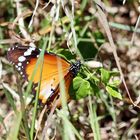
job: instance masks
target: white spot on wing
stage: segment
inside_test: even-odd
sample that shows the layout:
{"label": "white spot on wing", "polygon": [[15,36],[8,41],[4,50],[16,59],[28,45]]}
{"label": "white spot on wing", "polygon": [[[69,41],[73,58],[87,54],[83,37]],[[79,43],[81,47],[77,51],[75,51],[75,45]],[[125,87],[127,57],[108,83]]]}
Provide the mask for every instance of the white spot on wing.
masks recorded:
{"label": "white spot on wing", "polygon": [[43,88],[42,89],[44,90],[41,90],[40,95],[44,97],[43,98],[47,99],[46,100],[50,97],[53,92],[52,90],[56,88],[52,87],[52,84],[51,83],[54,81],[50,81],[52,82],[49,84],[47,83],[43,83]]}
{"label": "white spot on wing", "polygon": [[28,56],[31,55],[32,51],[33,51],[37,48],[33,47],[28,47],[30,48],[26,50],[28,51],[24,52],[24,56]]}
{"label": "white spot on wing", "polygon": [[36,48],[35,44],[31,42],[29,45],[30,46],[33,48]]}
{"label": "white spot on wing", "polygon": [[24,51],[24,56],[28,56],[32,54],[31,53],[32,51],[28,49],[25,53]]}
{"label": "white spot on wing", "polygon": [[35,50],[37,48],[33,47],[28,48],[31,50]]}
{"label": "white spot on wing", "polygon": [[18,66],[22,66],[22,63],[18,63]]}
{"label": "white spot on wing", "polygon": [[20,56],[18,59],[19,62],[22,62],[26,60],[27,59],[23,56]]}
{"label": "white spot on wing", "polygon": [[20,71],[21,69],[19,66],[17,70]]}

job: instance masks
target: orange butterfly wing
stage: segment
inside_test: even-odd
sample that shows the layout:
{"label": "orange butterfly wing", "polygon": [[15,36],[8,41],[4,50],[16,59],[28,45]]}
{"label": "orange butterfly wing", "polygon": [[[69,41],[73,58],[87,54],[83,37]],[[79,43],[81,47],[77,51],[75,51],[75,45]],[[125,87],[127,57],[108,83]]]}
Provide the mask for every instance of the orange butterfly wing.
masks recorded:
{"label": "orange butterfly wing", "polygon": [[[77,73],[80,68],[81,63],[78,60],[75,64],[71,64],[62,58],[56,55],[51,53],[46,52],[45,51],[43,64],[40,63],[39,65],[35,71],[36,72],[34,77],[33,78],[33,83],[35,86],[41,81],[39,96],[39,99],[43,102],[41,103],[53,104],[56,99],[58,102],[58,107],[61,103],[60,98],[57,97],[60,95],[60,91],[59,86],[60,82],[64,77],[65,85],[66,96],[68,100],[69,96],[68,92],[70,84],[73,78]],[[35,69],[39,54],[40,54],[40,50],[36,48],[31,46],[29,47],[23,46],[19,44],[8,49],[7,58],[15,67],[24,79],[29,81],[30,79],[31,81],[32,74],[34,70]],[[62,74],[63,74],[62,78],[59,78],[59,63],[61,64],[62,68]],[[37,90],[37,87],[34,88]],[[41,79],[40,81],[40,77],[41,75]]]}
{"label": "orange butterfly wing", "polygon": [[[65,91],[64,89],[66,100],[69,101],[70,97],[69,92],[69,88],[71,83],[73,79],[73,74],[71,72],[70,70],[65,76],[64,78],[65,84],[64,82],[65,86]],[[61,106],[61,101],[60,92],[59,85],[58,87],[55,91],[55,92],[52,96],[50,100],[50,104],[51,108],[56,102],[56,106],[59,107]]]}
{"label": "orange butterfly wing", "polygon": [[[42,76],[41,81],[39,97],[42,101],[42,103],[46,103],[48,98],[53,95],[54,92],[58,86],[61,80],[60,78],[59,80],[59,75],[58,62],[58,60],[60,64],[61,62],[62,68],[62,72],[64,76],[63,77],[69,73],[70,64],[68,62],[61,58],[55,55],[49,54],[45,54],[44,56],[44,60],[43,64],[39,64],[39,66],[37,67],[35,75],[33,79],[33,81],[36,85],[40,80],[40,76]],[[31,60],[30,58],[30,65],[27,65],[26,72],[26,73],[28,76],[28,80],[30,80],[33,72],[34,71],[37,60],[36,58],[32,58]],[[41,65],[43,65],[42,69],[42,73],[41,70]]]}
{"label": "orange butterfly wing", "polygon": [[[40,63],[35,71],[36,72],[34,77],[33,78],[33,84],[35,85],[35,89],[37,90],[37,86],[36,85],[41,81],[39,96],[39,99],[43,102],[41,103],[53,104],[55,100],[57,100],[59,106],[61,103],[60,98],[58,98],[60,94],[60,91],[59,86],[60,82],[64,77],[65,85],[66,96],[68,100],[69,96],[68,92],[70,84],[73,78],[77,73],[80,67],[80,63],[78,62],[75,64],[71,64],[62,58],[56,55],[51,53],[45,52],[44,56],[44,60],[41,73],[41,65]],[[7,59],[12,63],[24,79],[28,81],[31,80],[32,74],[34,70],[35,69],[39,54],[40,54],[40,50],[36,48],[31,46],[29,47],[23,46],[19,44],[8,49],[7,55]],[[63,74],[62,78],[59,78],[59,62],[62,66],[62,74]],[[41,79],[40,81],[40,77],[41,75]]]}

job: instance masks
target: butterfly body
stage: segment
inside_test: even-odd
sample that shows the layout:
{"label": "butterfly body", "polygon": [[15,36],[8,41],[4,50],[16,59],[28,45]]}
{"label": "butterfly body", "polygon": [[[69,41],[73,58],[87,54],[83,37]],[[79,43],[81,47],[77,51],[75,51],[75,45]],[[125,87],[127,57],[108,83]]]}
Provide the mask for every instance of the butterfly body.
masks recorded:
{"label": "butterfly body", "polygon": [[[78,61],[74,64],[72,64],[67,61],[59,56],[56,55],[56,54],[45,52],[44,56],[43,63],[40,63],[36,68],[36,64],[41,51],[41,50],[38,49],[34,47],[27,47],[19,44],[9,48],[7,55],[7,59],[12,63],[23,78],[28,81],[31,80],[31,79],[34,69],[37,69],[35,71],[35,75],[33,78],[33,83],[35,87],[35,90],[37,90],[37,86],[40,81],[41,81],[40,87],[39,98],[40,99],[42,103],[53,104],[54,100],[57,99],[60,94],[60,83],[64,78],[65,84],[65,90],[67,98],[68,99],[69,99],[69,95],[68,93],[69,87],[74,77],[75,77],[79,70],[81,65],[80,61]],[[62,72],[62,76],[59,75],[60,71],[60,64],[61,66]],[[40,78],[41,76],[41,80]]]}

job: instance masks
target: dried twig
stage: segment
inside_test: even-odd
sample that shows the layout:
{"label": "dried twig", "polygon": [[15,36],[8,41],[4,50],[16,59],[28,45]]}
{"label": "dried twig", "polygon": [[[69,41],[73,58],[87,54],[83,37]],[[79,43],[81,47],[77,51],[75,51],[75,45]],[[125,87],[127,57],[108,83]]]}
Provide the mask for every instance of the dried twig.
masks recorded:
{"label": "dried twig", "polygon": [[136,31],[138,28],[138,26],[140,22],[140,15],[137,20],[136,25],[134,29],[134,30],[131,40],[131,46],[133,44],[136,33]]}
{"label": "dried twig", "polygon": [[33,22],[33,18],[36,12],[39,5],[39,0],[36,0],[36,3],[35,8],[33,12],[33,14],[28,27],[30,28]]}
{"label": "dried twig", "polygon": [[16,1],[17,15],[21,17],[18,19],[19,27],[19,28],[21,32],[25,39],[26,38],[27,40],[31,40],[31,37],[30,36],[25,29],[25,27],[23,17],[20,16],[22,12],[21,9],[21,5],[18,0]]}
{"label": "dried twig", "polygon": [[47,133],[46,135],[46,133],[48,128],[50,127],[52,116],[55,110],[58,103],[58,100],[55,100],[53,105],[49,114],[46,122],[45,121],[45,125],[42,133],[42,140],[46,140]]}
{"label": "dried twig", "polygon": [[37,136],[40,129],[41,124],[43,117],[44,113],[45,114],[47,108],[46,104],[42,111],[39,118],[36,132],[34,139],[35,140],[37,139]]}

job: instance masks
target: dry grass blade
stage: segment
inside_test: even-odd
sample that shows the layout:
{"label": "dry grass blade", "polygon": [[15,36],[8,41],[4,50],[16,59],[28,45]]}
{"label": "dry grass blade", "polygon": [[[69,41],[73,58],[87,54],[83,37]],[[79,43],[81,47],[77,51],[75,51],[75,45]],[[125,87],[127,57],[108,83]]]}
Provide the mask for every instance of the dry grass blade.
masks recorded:
{"label": "dry grass blade", "polygon": [[48,139],[46,138],[48,137],[46,133],[47,131],[47,130],[51,124],[51,119],[54,112],[58,103],[56,102],[58,101],[55,101],[53,107],[52,107],[50,112],[45,123],[45,124],[44,128],[42,132],[42,140]]}
{"label": "dry grass blade", "polygon": [[30,28],[33,22],[33,19],[39,5],[39,0],[36,0],[36,3],[34,11],[32,15],[32,18],[31,19],[28,27]]}
{"label": "dry grass blade", "polygon": [[[18,15],[13,22],[12,25],[11,30],[12,28],[11,34],[12,38],[15,37],[16,39],[16,41],[20,42],[25,43],[27,40],[31,42],[31,38],[29,34],[27,32],[24,26],[24,22],[23,19],[30,16],[32,13],[32,11],[28,10],[26,12],[22,13],[20,8],[19,8],[20,6],[17,1],[17,13]],[[14,32],[14,30],[16,26],[17,24],[19,26],[20,30],[23,35],[25,39],[22,38]]]}
{"label": "dry grass blade", "polygon": [[41,112],[38,120],[37,128],[36,133],[34,139],[35,140],[37,139],[38,132],[39,132],[42,120],[45,112],[46,112],[47,106],[45,104],[45,106]]}
{"label": "dry grass blade", "polygon": [[126,2],[126,0],[123,0],[123,6]]}
{"label": "dry grass blade", "polygon": [[133,44],[136,33],[136,31],[138,28],[138,26],[140,22],[140,15],[137,20],[133,34],[131,40],[131,46]]}
{"label": "dry grass blade", "polygon": [[6,83],[2,83],[3,87],[8,90],[16,101],[19,101],[20,99],[18,94],[7,84]]}
{"label": "dry grass blade", "polygon": [[25,29],[24,21],[22,16],[20,16],[22,12],[21,9],[22,8],[20,2],[18,1],[16,1],[17,13],[18,17],[19,15],[20,17],[18,21],[19,25],[19,28],[21,32],[25,39],[26,37],[27,40],[31,40],[31,37],[30,36]]}
{"label": "dry grass blade", "polygon": [[0,44],[13,44],[17,43],[17,40],[9,39],[3,39],[5,40],[0,40]]}

